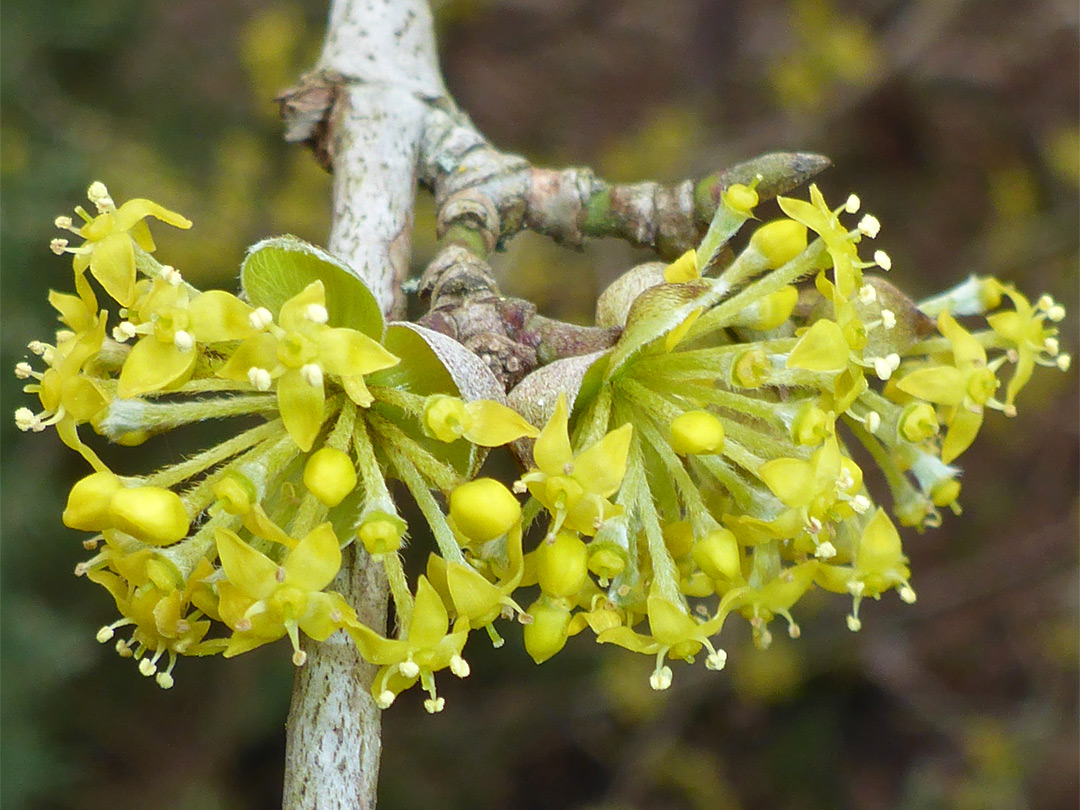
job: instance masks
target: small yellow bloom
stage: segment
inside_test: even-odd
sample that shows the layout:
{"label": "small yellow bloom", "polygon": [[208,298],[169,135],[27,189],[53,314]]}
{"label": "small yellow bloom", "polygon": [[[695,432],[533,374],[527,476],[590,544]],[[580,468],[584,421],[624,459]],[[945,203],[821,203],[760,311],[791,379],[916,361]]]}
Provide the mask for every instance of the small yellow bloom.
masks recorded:
{"label": "small yellow bloom", "polygon": [[351,611],[340,594],[324,591],[339,571],[342,558],[338,540],[330,524],[323,523],[297,542],[279,564],[245,542],[232,530],[218,529],[214,533],[221,565],[227,581],[218,582],[221,618],[234,631],[224,655],[230,657],[243,653],[288,634],[294,650],[293,661],[298,666],[303,664],[307,656],[299,649],[299,630],[318,641],[324,640],[350,618]]}
{"label": "small yellow bloom", "polygon": [[605,435],[602,439],[575,456],[571,448],[568,430],[568,411],[565,396],[560,394],[553,414],[534,444],[533,452],[536,468],[520,478],[528,490],[556,518],[551,531],[556,532],[563,526],[591,537],[603,522],[621,513],[621,509],[607,500],[618,491],[625,473],[633,426],[628,423]]}
{"label": "small yellow bloom", "polygon": [[244,341],[218,374],[225,379],[251,382],[258,390],[268,390],[276,385],[279,408],[286,430],[300,448],[306,452],[311,449],[322,425],[325,399],[324,374],[338,377],[346,393],[359,407],[368,407],[373,400],[363,380],[364,376],[397,364],[399,359],[370,337],[356,330],[328,326],[324,283],[315,281],[282,305],[278,326],[270,325],[268,330]]}
{"label": "small yellow bloom", "polygon": [[497,447],[524,437],[535,438],[538,434],[537,429],[511,408],[490,400],[477,400],[465,402],[458,398],[446,395],[433,395],[426,401],[423,416],[423,426],[429,434],[443,442],[451,442],[461,438],[480,446]]}
{"label": "small yellow bloom", "polygon": [[189,229],[192,223],[184,217],[146,199],[132,199],[117,208],[102,184],[94,183],[88,195],[100,211],[98,216],[91,219],[81,207],[75,209],[87,223],[77,229],[69,228],[86,241],[80,247],[62,249],[74,254],[74,269],[78,277],[88,269],[94,277],[121,306],[129,306],[134,303],[136,292],[136,270],[134,249],[136,245],[148,252],[154,252],[155,246],[145,219],[152,216],[175,227]]}

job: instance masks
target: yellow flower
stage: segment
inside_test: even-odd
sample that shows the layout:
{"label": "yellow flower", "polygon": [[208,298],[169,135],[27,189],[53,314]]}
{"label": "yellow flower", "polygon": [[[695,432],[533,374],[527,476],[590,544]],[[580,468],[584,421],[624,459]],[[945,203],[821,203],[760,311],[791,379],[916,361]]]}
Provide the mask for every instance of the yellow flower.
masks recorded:
{"label": "yellow flower", "polygon": [[151,216],[181,229],[190,228],[192,223],[184,217],[146,199],[130,200],[117,208],[103,184],[96,182],[88,190],[88,197],[97,207],[99,215],[91,219],[80,206],[76,211],[87,223],[77,229],[65,222],[66,228],[84,239],[84,243],[76,248],[68,248],[65,240],[57,240],[55,249],[59,252],[69,252],[75,254],[73,265],[78,277],[88,269],[110,296],[125,307],[134,303],[136,291],[135,245],[150,253],[156,248],[144,218]]}
{"label": "yellow flower", "polygon": [[777,197],[778,204],[787,216],[817,233],[823,240],[832,259],[837,289],[843,300],[849,300],[860,284],[862,264],[859,259],[856,246],[858,236],[850,234],[838,219],[840,211],[854,212],[858,207],[857,198],[850,198],[846,205],[833,211],[829,209],[817,185],[810,185],[810,202],[784,197]]}
{"label": "yellow flower", "polygon": [[69,333],[53,347],[42,344],[31,344],[31,348],[38,348],[49,367],[42,373],[34,372],[27,363],[16,370],[19,376],[36,380],[23,388],[25,392],[37,394],[44,410],[37,414],[24,407],[16,411],[16,422],[19,429],[40,432],[50,425],[55,426],[58,435],[65,444],[80,453],[95,469],[104,470],[105,466],[93,451],[79,439],[77,425],[92,421],[104,412],[109,403],[109,396],[94,379],[81,373],[101,349],[105,336],[106,315],[104,311],[93,319],[90,326],[84,331],[73,335]]}
{"label": "yellow flower", "polygon": [[477,400],[465,402],[458,398],[446,395],[432,395],[425,403],[422,420],[425,431],[440,441],[450,442],[463,438],[474,444],[486,447],[498,447],[523,437],[534,438],[539,434],[536,428],[511,408],[491,400]]}
{"label": "yellow flower", "polygon": [[572,452],[568,431],[568,411],[565,396],[560,394],[553,414],[534,444],[533,455],[536,467],[521,478],[522,485],[556,518],[550,533],[555,533],[563,526],[588,536],[593,536],[603,522],[621,513],[621,509],[608,499],[618,491],[625,473],[633,426],[628,423],[611,432],[576,456]]}
{"label": "yellow flower", "polygon": [[[119,627],[134,626],[131,640],[117,642],[117,651],[124,656],[134,656],[139,662],[139,670],[145,676],[155,675],[157,683],[166,690],[174,684],[172,673],[179,655],[207,655],[222,651],[223,640],[204,640],[212,622],[198,610],[191,611],[193,598],[205,586],[202,581],[213,573],[213,566],[204,558],[198,564],[186,583],[167,580],[167,576],[159,576],[137,583],[131,582],[107,570],[90,571],[87,576],[90,580],[106,588],[113,597],[122,618],[98,631],[97,638],[102,644],[110,641]],[[163,655],[168,656],[168,667],[163,671],[158,671],[158,662]]]}
{"label": "yellow flower", "polygon": [[[1036,364],[1040,363],[1043,353],[1052,358],[1059,356],[1056,328],[1046,328],[1045,320],[1060,320],[1065,316],[1064,308],[1054,303],[1048,296],[1041,299],[1034,308],[1026,297],[1010,287],[1005,287],[1003,291],[1013,302],[1015,309],[1010,312],[1001,312],[988,316],[987,320],[994,332],[1014,347],[1017,357],[1016,369],[1007,385],[1005,401],[1006,406],[1012,406],[1017,394],[1029,380]],[[1052,359],[1041,363],[1047,365],[1057,365]]]}
{"label": "yellow flower", "polygon": [[948,431],[942,446],[941,459],[947,465],[968,448],[980,429],[984,416],[984,406],[989,403],[999,384],[994,369],[988,366],[986,353],[979,341],[960,325],[945,309],[938,317],[938,329],[950,341],[954,358],[954,366],[940,365],[917,369],[903,377],[897,384],[899,391],[949,408]]}
{"label": "yellow flower", "polygon": [[647,599],[647,612],[651,635],[641,634],[624,625],[601,631],[596,638],[599,643],[612,643],[632,651],[656,656],[657,664],[650,678],[650,686],[659,692],[670,687],[673,673],[664,663],[665,657],[677,658],[691,662],[696,654],[704,647],[708,650],[706,665],[708,669],[719,670],[725,666],[727,658],[726,652],[713,646],[709,637],[718,633],[728,612],[723,602],[720,611],[707,621],[700,621],[689,613],[684,606],[654,594]]}
{"label": "yellow flower", "polygon": [[420,575],[411,620],[404,638],[390,640],[385,638],[358,621],[351,621],[344,625],[364,659],[381,667],[372,684],[372,693],[381,708],[387,708],[401,692],[420,680],[431,698],[424,705],[432,713],[442,710],[443,700],[436,695],[433,674],[448,667],[458,677],[466,677],[469,673],[468,665],[461,655],[469,630],[467,621],[459,620],[451,633],[448,613],[439,595],[426,577]]}
{"label": "yellow flower", "polygon": [[278,326],[270,324],[267,331],[245,340],[218,374],[226,379],[251,382],[258,390],[268,390],[276,384],[280,412],[287,431],[299,447],[306,452],[311,449],[322,425],[325,397],[324,374],[338,377],[346,393],[358,406],[367,407],[374,401],[363,380],[364,376],[397,364],[399,359],[370,337],[353,329],[330,327],[327,323],[328,314],[325,304],[325,289],[322,281],[315,281],[282,305]]}
{"label": "yellow flower", "polygon": [[340,570],[342,557],[338,541],[330,523],[322,523],[286,552],[280,565],[245,542],[232,530],[219,529],[214,532],[222,569],[228,581],[218,583],[221,619],[234,631],[224,655],[230,657],[243,653],[288,634],[294,650],[293,663],[300,666],[307,658],[299,647],[298,630],[316,640],[323,641],[351,618],[351,610],[339,593],[323,591]]}
{"label": "yellow flower", "polygon": [[142,337],[132,348],[120,372],[117,394],[124,399],[182,384],[192,375],[199,354],[198,345],[245,339],[254,334],[257,330],[251,319],[253,309],[231,294],[217,290],[201,293],[183,284],[178,272],[173,271],[165,276],[155,279],[146,296],[138,303],[136,316],[127,328]]}

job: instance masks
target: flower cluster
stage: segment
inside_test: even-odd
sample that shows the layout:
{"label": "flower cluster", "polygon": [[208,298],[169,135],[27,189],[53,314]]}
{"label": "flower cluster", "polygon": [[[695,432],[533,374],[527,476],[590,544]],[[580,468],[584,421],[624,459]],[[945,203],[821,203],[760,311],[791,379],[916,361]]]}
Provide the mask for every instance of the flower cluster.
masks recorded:
{"label": "flower cluster", "polygon": [[[655,657],[654,689],[671,685],[670,658],[691,661],[704,650],[706,667],[722,669],[727,654],[712,641],[732,613],[746,618],[763,648],[776,615],[798,636],[793,607],[813,587],[850,597],[849,628],[858,631],[860,601],[893,590],[914,602],[908,565],[893,519],[873,502],[847,444],[862,444],[889,484],[894,518],[920,530],[938,524],[943,507],[960,512],[957,458],[971,445],[989,409],[1015,416],[1017,396],[1039,364],[1069,368],[1055,336],[1065,310],[1045,295],[1035,302],[994,279],[973,277],[948,293],[917,303],[866,269],[891,267],[883,250],[865,262],[858,248],[881,227],[867,214],[851,230],[840,221],[860,208],[856,196],[832,211],[814,186],[808,201],[780,198],[784,218],[759,226],[737,257],[720,266],[725,246],[752,216],[759,199],[753,186],[730,186],[701,245],[669,265],[643,265],[616,282],[598,303],[600,325],[624,330],[613,348],[597,355],[556,361],[526,378],[507,398],[485,365],[455,341],[409,323],[386,324],[372,294],[345,265],[319,249],[288,236],[253,245],[241,267],[241,295],[196,289],[174,268],[155,261],[146,216],[186,229],[188,220],[144,199],[117,206],[99,182],[88,191],[98,215],[56,221],[84,242],[53,241],[54,252],[73,254],[74,292],[49,295],[62,326],[52,343],[30,343],[44,369],[23,361],[15,371],[41,405],[15,412],[20,429],[38,432],[50,427],[93,468],[71,489],[63,519],[95,554],[75,571],[109,590],[121,617],[97,635],[167,689],[179,655],[237,655],[287,636],[297,667],[308,657],[301,635],[318,642],[341,630],[378,669],[371,692],[382,708],[419,682],[428,712],[442,710],[435,673],[470,674],[463,652],[470,631],[481,629],[499,646],[498,618],[517,618],[530,656],[544,662],[587,627],[599,640]],[[84,440],[89,430],[124,446],[204,420],[242,418],[228,439],[154,472],[123,474],[110,469]],[[334,583],[350,555],[369,555],[385,576],[394,603],[395,631],[365,626]],[[422,575],[409,579],[400,552],[409,532],[390,492],[389,479],[398,480],[416,503],[436,543]],[[512,443],[527,469],[513,488],[476,474],[488,448]],[[536,547],[526,551],[526,528],[544,511],[551,517]]]}
{"label": "flower cluster", "polygon": [[[509,395],[512,405],[535,411],[536,391],[548,391],[550,420],[532,450],[534,468],[519,482],[552,517],[546,539],[526,560],[526,582],[538,582],[542,595],[527,609],[534,621],[524,630],[527,649],[540,662],[588,626],[597,639],[657,658],[650,685],[665,690],[673,678],[667,659],[693,660],[703,649],[707,668],[723,668],[727,654],[711,642],[732,613],[747,619],[758,647],[770,644],[770,622],[780,615],[794,638],[801,633],[791,610],[805,593],[815,587],[850,597],[849,629],[858,631],[860,601],[895,589],[906,603],[916,599],[899,534],[887,511],[874,504],[848,443],[862,444],[889,484],[894,519],[920,530],[940,524],[942,507],[959,513],[959,470],[950,464],[971,445],[988,409],[1015,416],[1015,398],[1038,364],[1069,368],[1055,336],[1065,310],[1045,295],[1034,304],[1013,288],[989,278],[971,278],[952,291],[918,304],[868,269],[890,270],[891,258],[880,249],[866,262],[858,250],[881,229],[877,218],[864,214],[851,229],[841,221],[861,208],[854,194],[835,211],[812,185],[809,201],[779,198],[784,218],[759,226],[740,255],[719,267],[720,250],[750,218],[759,198],[751,185],[727,188],[703,243],[670,265],[644,264],[614,283],[597,304],[601,325],[625,327],[615,348],[598,356],[562,360],[536,372]],[[956,319],[985,316],[984,328],[966,328]],[[998,375],[1012,368],[1002,397]]]}
{"label": "flower cluster", "polygon": [[[74,293],[51,293],[62,326],[53,343],[30,343],[45,369],[21,362],[15,371],[40,401],[40,411],[20,407],[15,416],[20,429],[38,432],[50,426],[93,467],[71,490],[62,520],[69,528],[94,533],[84,544],[95,554],[75,571],[109,590],[122,617],[97,634],[165,688],[171,687],[178,655],[236,655],[287,636],[298,667],[306,661],[301,634],[319,642],[340,629],[351,634],[364,657],[384,667],[373,689],[381,706],[419,679],[429,692],[428,710],[442,708],[431,675],[444,667],[461,677],[469,672],[461,653],[469,629],[491,624],[521,576],[521,533],[518,503],[504,486],[499,516],[491,514],[495,482],[471,481],[486,448],[538,433],[504,403],[501,389],[481,362],[448,339],[409,324],[385,324],[373,295],[345,266],[317,248],[285,236],[253,246],[241,268],[243,295],[195,289],[175,268],[155,262],[146,216],[186,229],[189,220],[144,199],[117,206],[101,183],[88,190],[98,215],[77,208],[81,226],[62,216],[56,224],[84,240],[78,247],[54,239],[53,251],[74,254]],[[114,473],[84,440],[88,429],[122,445],[138,445],[155,434],[208,420],[244,418],[230,438],[160,470],[141,474]],[[343,550],[353,544],[379,561],[392,588],[398,625],[396,635],[364,626],[333,584],[343,564]],[[399,479],[420,505],[440,544],[439,564],[410,591],[398,552],[408,530],[389,492],[388,478]],[[485,544],[475,566],[463,549],[474,540]],[[485,577],[500,564],[508,566],[505,579],[494,585]],[[477,501],[476,486],[494,488]]]}

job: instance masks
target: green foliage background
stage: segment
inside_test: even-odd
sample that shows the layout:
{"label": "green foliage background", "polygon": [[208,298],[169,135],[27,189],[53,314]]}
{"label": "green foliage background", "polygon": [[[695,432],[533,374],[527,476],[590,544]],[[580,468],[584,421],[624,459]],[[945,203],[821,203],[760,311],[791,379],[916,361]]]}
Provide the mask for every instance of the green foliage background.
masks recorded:
{"label": "green foliage background", "polygon": [[[845,631],[841,604],[808,603],[800,642],[780,638],[763,654],[728,629],[729,670],[680,669],[670,694],[647,689],[648,662],[579,639],[539,669],[514,637],[496,654],[477,638],[468,651],[474,675],[462,683],[444,682],[447,710],[429,718],[410,694],[386,713],[381,807],[508,808],[1005,808],[1070,806],[1077,788],[1077,374],[1037,374],[1012,422],[994,413],[977,446],[963,457],[965,515],[924,536],[906,536],[920,602],[910,608],[893,599],[867,606],[860,635]],[[856,190],[885,226],[879,241],[894,258],[893,280],[918,296],[978,272],[1013,280],[1029,293],[1049,292],[1070,307],[1061,344],[1076,355],[1080,146],[1076,9],[1052,0],[925,3],[888,0],[749,2],[626,0],[452,0],[438,5],[440,43],[450,89],[494,143],[549,165],[588,163],[610,178],[680,180],[772,149],[799,148],[827,153],[837,165],[820,180],[829,200]],[[245,246],[282,231],[325,240],[330,183],[303,151],[282,144],[272,97],[315,61],[327,9],[314,1],[199,0],[177,3],[6,0],[2,9],[1,139],[3,368],[23,358],[26,341],[52,332],[45,291],[70,284],[68,264],[48,253],[53,218],[81,202],[90,180],[103,179],[118,200],[147,195],[196,221],[187,235],[158,228],[160,255],[202,286],[231,286]],[[58,520],[68,485],[84,470],[52,435],[23,436],[8,417],[22,401],[13,375],[2,377],[2,731],[1,805],[13,808],[272,808],[278,803],[291,665],[283,648],[264,649],[234,660],[183,660],[172,692],[164,693],[92,637],[114,614],[107,594],[70,574],[85,552]],[[495,262],[508,292],[533,298],[548,314],[587,322],[596,292],[643,254],[601,242],[576,255],[526,236]],[[433,208],[420,201],[413,258],[418,271],[432,250]],[[144,468],[201,440],[197,435],[151,444],[137,455]],[[493,458],[491,471],[513,475],[508,459]],[[109,456],[130,466],[131,452]]]}

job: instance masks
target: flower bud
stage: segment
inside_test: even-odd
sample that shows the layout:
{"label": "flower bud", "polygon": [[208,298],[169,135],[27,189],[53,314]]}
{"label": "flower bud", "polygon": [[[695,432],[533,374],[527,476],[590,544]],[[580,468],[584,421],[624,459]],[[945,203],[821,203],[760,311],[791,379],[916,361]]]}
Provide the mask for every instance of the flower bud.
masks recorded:
{"label": "flower bud", "polygon": [[572,597],[583,587],[588,576],[588,554],[586,544],[576,535],[566,531],[558,533],[553,542],[543,541],[537,550],[536,557],[538,582],[543,592],[551,597]]}
{"label": "flower bud", "polygon": [[110,502],[114,494],[124,487],[116,475],[108,471],[99,471],[80,479],[71,489],[62,518],[64,524],[70,528],[85,531],[100,531],[113,525],[108,511]]}
{"label": "flower bud", "polygon": [[688,521],[678,521],[664,524],[662,530],[665,545],[673,559],[678,560],[686,556],[690,553],[694,540],[692,527]]}
{"label": "flower bud", "polygon": [[343,451],[332,447],[324,446],[310,456],[305,465],[303,475],[304,486],[321,502],[328,507],[337,506],[347,495],[355,489],[357,482],[357,473],[349,455]]}
{"label": "flower bud", "polygon": [[553,601],[542,595],[527,611],[532,618],[532,622],[524,626],[523,635],[526,650],[537,664],[547,661],[564,647],[567,639],[567,632],[571,619],[571,612],[567,607]]}
{"label": "flower bud", "polygon": [[680,456],[718,453],[722,449],[724,441],[724,428],[719,418],[713,414],[702,410],[684,412],[671,422],[669,430],[671,447]]}
{"label": "flower bud", "polygon": [[594,541],[589,546],[588,569],[601,580],[601,585],[606,581],[610,581],[622,573],[626,566],[626,555],[623,550],[611,543],[598,543]]}
{"label": "flower bud", "polygon": [[750,245],[759,251],[768,261],[768,267],[773,269],[781,267],[804,251],[808,243],[806,226],[793,220],[784,218],[767,223],[756,230],[750,240]]}
{"label": "flower bud", "polygon": [[235,471],[230,470],[214,485],[212,490],[215,497],[222,504],[222,508],[229,514],[236,515],[243,515],[250,511],[257,498],[257,494],[254,484],[245,476]]}
{"label": "flower bud", "polygon": [[378,555],[395,552],[400,548],[407,524],[399,517],[380,511],[372,511],[366,515],[363,521],[357,530],[357,535],[369,553],[373,555]]}
{"label": "flower bud", "polygon": [[902,413],[899,422],[899,431],[902,437],[908,441],[916,443],[924,441],[937,433],[939,426],[935,410],[931,405],[925,402],[914,402],[906,407]]}
{"label": "flower bud", "polygon": [[456,488],[450,495],[450,517],[456,529],[470,541],[482,543],[492,540],[506,533],[521,520],[521,510],[519,502],[503,484],[491,478],[480,478],[466,483]]}
{"label": "flower bud", "polygon": [[750,216],[753,208],[759,203],[759,197],[754,188],[739,183],[735,183],[723,191],[722,198],[725,204],[730,208]]}
{"label": "flower bud", "polygon": [[109,514],[115,527],[148,544],[163,546],[177,542],[186,536],[190,527],[190,519],[180,497],[169,489],[150,486],[118,490],[113,496],[109,505]]}
{"label": "flower bud", "polygon": [[934,485],[929,494],[934,505],[938,507],[953,507],[959,496],[961,488],[961,483],[954,478],[946,478]]}
{"label": "flower bud", "polygon": [[733,532],[725,528],[718,528],[696,542],[693,547],[691,554],[696,565],[709,576],[715,579],[735,580],[741,576],[741,570],[739,544]]}
{"label": "flower bud", "polygon": [[452,442],[461,437],[468,428],[471,421],[464,402],[456,397],[437,395],[429,398],[425,406],[422,419],[423,427],[431,435],[442,442]]}
{"label": "flower bud", "polygon": [[800,407],[790,427],[790,435],[793,441],[803,446],[815,446],[820,444],[830,436],[832,431],[832,424],[828,413],[819,407],[815,401],[808,401]]}
{"label": "flower bud", "polygon": [[743,353],[735,362],[732,375],[733,381],[737,386],[745,388],[757,388],[768,381],[771,367],[768,357],[762,349],[752,349]]}

